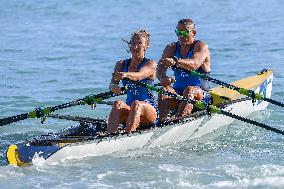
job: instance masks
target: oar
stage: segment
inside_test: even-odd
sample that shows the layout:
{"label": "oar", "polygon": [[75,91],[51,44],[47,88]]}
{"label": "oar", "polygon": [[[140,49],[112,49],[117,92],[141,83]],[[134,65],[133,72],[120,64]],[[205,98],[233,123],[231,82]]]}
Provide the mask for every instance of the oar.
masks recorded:
{"label": "oar", "polygon": [[46,116],[49,117],[59,119],[61,119],[75,121],[81,122],[92,123],[106,123],[106,120],[102,118],[98,118],[84,117],[76,116],[66,115],[54,114],[50,114]]}
{"label": "oar", "polygon": [[[49,114],[57,110],[75,106],[78,105],[82,105],[86,104],[90,105],[92,104],[101,102],[104,99],[108,99],[108,98],[121,95],[122,94],[115,94],[110,91],[106,92],[105,92],[93,95],[89,95],[81,99],[80,99],[66,103],[59,105],[51,107],[42,108],[42,107],[37,108],[33,111],[26,113],[21,114],[14,116],[9,117],[0,119],[0,126],[6,125],[11,123],[16,122],[30,118],[43,118],[47,116]],[[122,88],[122,91],[126,90],[124,89],[126,88]]]}
{"label": "oar", "polygon": [[193,100],[182,96],[177,94],[166,91],[161,88],[158,88],[154,86],[138,81],[132,81],[132,82],[137,84],[148,89],[165,95],[170,96],[178,100],[181,100],[186,102],[191,103],[196,107],[197,107],[201,109],[205,109],[210,113],[217,113],[222,114],[235,119],[254,125],[277,133],[280,134],[284,135],[284,131],[278,129],[262,123],[243,117],[240,116],[224,110],[213,105],[209,105],[201,101]]}
{"label": "oar", "polygon": [[[197,71],[193,70],[188,70],[181,68],[178,69],[180,69],[193,75],[201,78],[205,80],[207,80],[214,83],[225,87],[236,91],[243,95],[250,97],[254,100],[255,99],[259,100],[263,100],[271,103],[278,106],[283,107],[284,107],[284,103],[274,100],[270,98],[265,97],[262,95],[253,91],[254,90],[250,90],[243,88],[238,87],[222,81],[216,79],[208,76]],[[176,65],[175,65],[172,67],[178,68]]]}

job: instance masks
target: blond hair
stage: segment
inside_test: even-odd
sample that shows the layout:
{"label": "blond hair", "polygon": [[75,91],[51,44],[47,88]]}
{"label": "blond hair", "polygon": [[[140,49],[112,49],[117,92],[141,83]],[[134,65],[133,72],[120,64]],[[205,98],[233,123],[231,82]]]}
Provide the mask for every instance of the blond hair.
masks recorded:
{"label": "blond hair", "polygon": [[150,33],[144,29],[139,29],[141,30],[138,30],[132,33],[131,35],[131,39],[135,37],[144,38],[146,39],[146,45],[149,46],[150,44]]}
{"label": "blond hair", "polygon": [[[146,44],[147,48],[149,47],[150,43],[150,33],[144,29],[139,29],[141,30],[138,30],[132,33],[131,36],[130,41],[126,40],[122,38],[122,41],[126,43],[127,43],[127,44],[129,47],[132,39],[132,38],[136,37],[141,38],[145,38],[146,40]],[[129,53],[131,52],[127,49],[125,49],[127,53]]]}

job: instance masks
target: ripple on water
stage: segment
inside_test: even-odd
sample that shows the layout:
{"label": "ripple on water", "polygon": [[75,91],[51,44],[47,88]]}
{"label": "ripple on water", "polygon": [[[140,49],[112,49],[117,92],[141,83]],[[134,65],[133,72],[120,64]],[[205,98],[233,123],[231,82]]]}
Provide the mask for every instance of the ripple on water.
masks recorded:
{"label": "ripple on water", "polygon": [[[276,91],[278,92],[275,92],[272,94],[282,97],[284,97],[284,91]],[[282,99],[283,99],[284,98],[282,98]]]}
{"label": "ripple on water", "polygon": [[39,73],[39,71],[31,70],[19,70],[15,73],[23,75],[28,74],[32,74]]}
{"label": "ripple on water", "polygon": [[267,51],[272,53],[277,52],[283,52],[284,50],[284,48],[269,48]]}
{"label": "ripple on water", "polygon": [[90,87],[86,88],[78,88],[62,89],[57,92],[70,93],[85,94],[95,93],[98,92],[98,89],[93,90],[95,89],[93,87]]}
{"label": "ripple on water", "polygon": [[48,61],[46,62],[56,61],[69,60],[75,57],[76,56],[59,56],[57,57],[41,57],[37,58],[37,60],[42,61]]}
{"label": "ripple on water", "polygon": [[59,80],[55,79],[50,79],[43,82],[44,83],[50,83],[48,84],[55,83],[59,83]]}

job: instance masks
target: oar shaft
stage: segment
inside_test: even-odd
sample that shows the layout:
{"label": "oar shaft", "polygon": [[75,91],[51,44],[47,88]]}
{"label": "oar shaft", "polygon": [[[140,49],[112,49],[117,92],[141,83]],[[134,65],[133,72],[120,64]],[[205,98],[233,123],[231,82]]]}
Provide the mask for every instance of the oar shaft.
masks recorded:
{"label": "oar shaft", "polygon": [[278,106],[283,107],[284,107],[284,103],[282,103],[278,101],[268,98],[267,99],[266,97],[262,99],[264,100]]}
{"label": "oar shaft", "polygon": [[253,120],[243,117],[240,116],[229,112],[228,111],[220,110],[221,114],[225,115],[229,117],[231,117],[236,119],[250,124],[255,125],[259,127],[264,128],[264,129],[272,131],[277,133],[280,134],[284,135],[284,131],[278,129],[270,126]]}
{"label": "oar shaft", "polygon": [[[255,92],[252,90],[250,90],[238,87],[233,85],[219,80],[206,75],[198,72],[199,71],[192,70],[188,70],[181,68],[178,69],[180,69],[184,70],[186,72],[190,73],[195,76],[199,77],[205,80],[207,80],[211,82],[225,87],[239,92],[239,93],[258,100],[263,100],[271,103],[272,104],[282,107],[284,107],[284,103],[268,98],[267,98],[260,94]],[[171,67],[178,68],[175,64]],[[174,59],[177,61],[177,58]]]}
{"label": "oar shaft", "polygon": [[6,118],[0,119],[0,126],[2,126],[16,122],[27,119],[28,117],[28,113],[23,113],[25,114],[21,114],[19,115]]}
{"label": "oar shaft", "polygon": [[254,98],[258,100],[263,100],[271,103],[272,104],[282,107],[284,107],[284,103],[274,100],[270,98],[265,97],[262,95],[258,93],[256,93],[252,90],[250,90],[238,87],[233,85],[216,79],[208,76],[204,74],[200,73],[196,71],[191,71],[192,74],[201,78],[209,81],[214,83],[225,87],[230,89],[238,91],[241,94]]}
{"label": "oar shaft", "polygon": [[106,123],[106,120],[102,118],[98,118],[82,117],[77,116],[65,115],[53,114],[49,114],[47,117],[55,118],[60,119],[69,120],[82,122],[95,123],[99,122],[104,123]]}
{"label": "oar shaft", "polygon": [[235,86],[228,83],[226,83],[222,81],[216,79],[200,73],[196,71],[191,71],[192,74],[201,78],[205,80],[207,80],[213,83],[221,85],[226,87],[230,89],[239,91],[240,89],[240,88]]}
{"label": "oar shaft", "polygon": [[[104,99],[106,99],[112,97],[122,95],[120,94],[115,94],[110,91],[102,93],[100,93],[95,95],[91,95],[84,97],[84,98],[73,101],[59,105],[51,107],[43,108],[38,108],[35,110],[28,113],[26,113],[18,115],[0,119],[0,126],[4,126],[5,125],[23,120],[30,118],[37,118],[44,117],[49,114],[57,110],[63,109],[74,106],[79,105],[87,104],[91,104],[100,102]],[[120,89],[123,91],[126,89],[123,87]]]}

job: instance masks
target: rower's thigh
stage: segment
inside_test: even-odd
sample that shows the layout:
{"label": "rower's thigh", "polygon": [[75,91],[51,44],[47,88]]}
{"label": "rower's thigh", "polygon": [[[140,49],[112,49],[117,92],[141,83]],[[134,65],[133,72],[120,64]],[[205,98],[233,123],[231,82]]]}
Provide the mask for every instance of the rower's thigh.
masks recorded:
{"label": "rower's thigh", "polygon": [[143,125],[149,125],[155,122],[156,118],[157,118],[157,114],[156,110],[153,106],[146,102],[142,101],[134,101],[131,107],[131,108],[135,108],[133,109],[140,111],[140,123]]}
{"label": "rower's thigh", "polygon": [[120,121],[124,123],[126,123],[127,122],[128,114],[129,116],[130,106],[125,103],[124,101],[120,100],[116,100],[113,105],[113,107],[112,107],[116,114],[117,112],[120,116]]}

